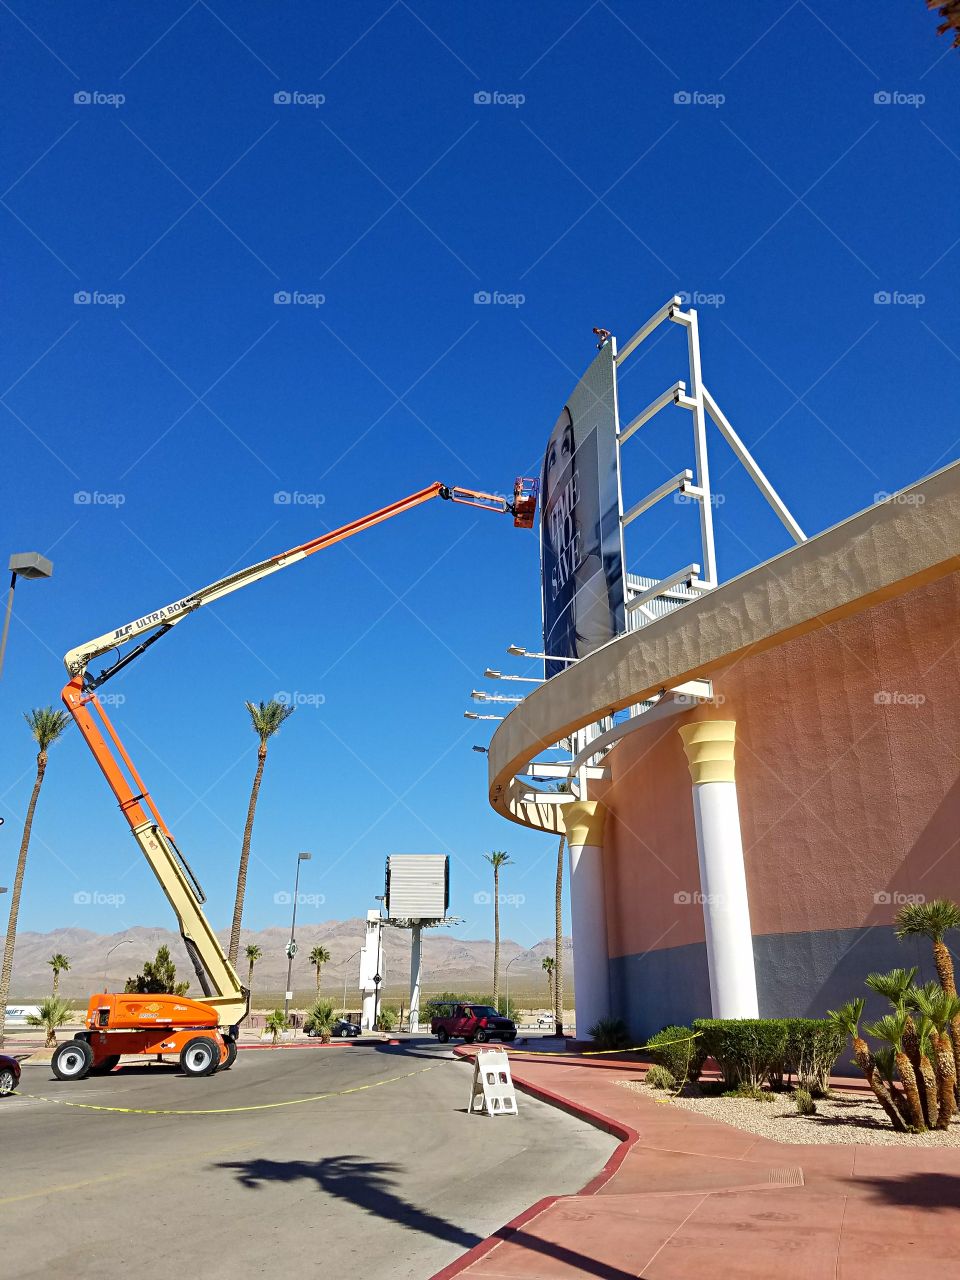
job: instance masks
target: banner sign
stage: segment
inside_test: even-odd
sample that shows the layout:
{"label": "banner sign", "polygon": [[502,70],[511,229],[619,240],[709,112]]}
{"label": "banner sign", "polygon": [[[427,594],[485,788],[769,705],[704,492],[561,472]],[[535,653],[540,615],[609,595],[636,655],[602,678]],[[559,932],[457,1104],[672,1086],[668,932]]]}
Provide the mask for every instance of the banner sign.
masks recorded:
{"label": "banner sign", "polygon": [[[580,658],[625,631],[625,591],[617,441],[616,371],[613,344],[607,342],[574,389],[556,423],[548,444],[541,477],[541,552],[544,653],[561,658]],[[547,678],[564,669],[566,663],[546,662]]]}

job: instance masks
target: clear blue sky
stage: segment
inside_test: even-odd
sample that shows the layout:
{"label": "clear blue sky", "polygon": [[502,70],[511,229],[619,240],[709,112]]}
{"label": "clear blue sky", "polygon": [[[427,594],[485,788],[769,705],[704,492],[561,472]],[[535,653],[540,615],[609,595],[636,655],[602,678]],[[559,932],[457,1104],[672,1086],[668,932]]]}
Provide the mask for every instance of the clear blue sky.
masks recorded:
{"label": "clear blue sky", "polygon": [[[34,762],[21,710],[59,701],[63,651],[248,561],[287,547],[435,480],[498,489],[533,471],[568,390],[594,353],[593,324],[622,338],[677,289],[724,295],[722,304],[700,306],[704,378],[808,532],[817,532],[960,453],[960,231],[958,220],[960,62],[919,0],[885,0],[877,5],[597,3],[449,5],[426,0],[385,4],[28,4],[3,5],[4,473],[2,553],[38,549],[56,561],[53,582],[21,585],[0,696],[3,748],[0,882],[10,883]],[[191,618],[111,685],[117,720],[163,813],[207,886],[214,925],[227,924],[256,745],[242,704],[287,690],[310,696],[271,746],[256,830],[245,923],[282,924],[297,849],[314,852],[302,887],[327,899],[303,912],[308,921],[359,914],[373,903],[387,852],[446,851],[453,855],[453,903],[469,936],[489,935],[493,923],[472,895],[488,886],[483,850],[506,847],[515,860],[503,887],[527,900],[505,912],[504,933],[527,945],[551,932],[554,842],[505,823],[487,808],[483,729],[461,718],[485,664],[508,665],[507,643],[536,645],[540,626],[537,539],[502,520],[435,503]],[[21,926],[113,929],[172,921],[95,766],[72,728],[53,754],[34,833]],[[728,577],[787,546],[785,533],[716,447],[720,576]],[[639,494],[688,463],[689,437],[672,419],[633,453],[624,487]],[[625,413],[683,374],[681,334],[672,329],[622,383]],[[684,564],[694,513],[673,534],[630,567],[658,571]],[[474,303],[478,290],[525,295],[521,305]],[[325,295],[322,305],[274,303],[276,291]],[[274,503],[276,491],[324,496],[322,505]],[[79,291],[124,295],[123,304],[73,302]],[[75,905],[78,891],[126,900]],[[876,292],[925,298],[877,305]],[[277,92],[326,98],[275,104]]]}

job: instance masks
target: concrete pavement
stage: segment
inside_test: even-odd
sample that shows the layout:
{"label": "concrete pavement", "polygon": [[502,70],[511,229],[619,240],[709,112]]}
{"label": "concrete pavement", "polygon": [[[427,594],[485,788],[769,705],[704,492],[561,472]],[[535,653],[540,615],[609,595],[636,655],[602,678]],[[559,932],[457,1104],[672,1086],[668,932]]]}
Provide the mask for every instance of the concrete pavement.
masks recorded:
{"label": "concrete pavement", "polygon": [[[613,1139],[539,1102],[523,1100],[518,1118],[468,1117],[469,1068],[426,1040],[393,1048],[380,1044],[242,1051],[233,1070],[204,1079],[189,1079],[170,1068],[139,1064],[71,1085],[54,1080],[47,1065],[25,1065],[20,1096],[0,1100],[2,1272],[13,1280],[79,1280],[133,1274],[147,1280],[187,1271],[212,1279],[326,1267],[372,1277],[424,1278],[468,1250],[543,1194],[575,1191],[602,1166],[616,1145]],[[139,1114],[141,1107],[184,1114]]]}

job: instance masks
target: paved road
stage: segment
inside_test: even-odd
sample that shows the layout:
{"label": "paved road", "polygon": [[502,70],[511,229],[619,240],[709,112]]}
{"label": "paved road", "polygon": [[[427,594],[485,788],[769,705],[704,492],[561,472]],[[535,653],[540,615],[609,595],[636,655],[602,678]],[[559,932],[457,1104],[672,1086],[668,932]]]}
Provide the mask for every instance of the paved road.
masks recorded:
{"label": "paved road", "polygon": [[[136,1277],[140,1280],[205,1280],[332,1269],[330,1274],[423,1280],[543,1195],[576,1191],[600,1168],[616,1144],[608,1136],[521,1094],[518,1118],[479,1118],[466,1115],[471,1069],[426,1040],[392,1048],[380,1044],[242,1051],[233,1071],[191,1080],[166,1067],[137,1065],[71,1085],[55,1081],[48,1067],[25,1065],[20,1096],[0,1100],[0,1213],[3,1275],[11,1280]],[[221,1114],[153,1115],[81,1109],[65,1102],[184,1111],[258,1107]]]}

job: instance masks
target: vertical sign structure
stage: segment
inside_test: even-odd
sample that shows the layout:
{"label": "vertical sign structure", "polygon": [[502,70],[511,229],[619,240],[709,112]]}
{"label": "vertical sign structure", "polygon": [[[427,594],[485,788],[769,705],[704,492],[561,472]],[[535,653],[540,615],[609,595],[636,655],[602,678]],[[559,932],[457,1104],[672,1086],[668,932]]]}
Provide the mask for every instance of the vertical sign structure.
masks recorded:
{"label": "vertical sign structure", "polygon": [[[625,594],[617,432],[615,344],[607,341],[572,392],[553,429],[544,460],[541,482],[541,547],[544,648],[547,654],[563,658],[580,658],[625,631]],[[546,662],[547,678],[562,670],[563,664]]]}

